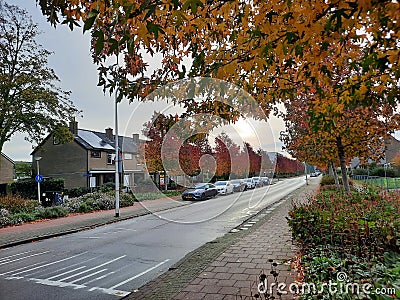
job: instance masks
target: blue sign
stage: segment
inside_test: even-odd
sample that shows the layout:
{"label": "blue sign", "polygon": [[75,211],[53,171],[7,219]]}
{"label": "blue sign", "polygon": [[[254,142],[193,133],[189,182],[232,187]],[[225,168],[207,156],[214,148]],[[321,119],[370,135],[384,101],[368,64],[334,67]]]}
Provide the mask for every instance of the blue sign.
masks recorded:
{"label": "blue sign", "polygon": [[43,181],[43,176],[40,174],[36,175],[35,178],[36,182],[40,183],[41,182]]}
{"label": "blue sign", "polygon": [[92,174],[90,173],[86,174],[83,174],[84,177],[92,177]]}

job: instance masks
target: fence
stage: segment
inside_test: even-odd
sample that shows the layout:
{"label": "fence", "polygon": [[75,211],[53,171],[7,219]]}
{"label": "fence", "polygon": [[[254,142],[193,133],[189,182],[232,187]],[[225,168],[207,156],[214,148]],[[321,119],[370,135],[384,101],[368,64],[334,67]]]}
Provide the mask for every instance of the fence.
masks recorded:
{"label": "fence", "polygon": [[400,189],[400,178],[384,177],[375,176],[363,175],[354,175],[353,174],[352,179],[365,182],[382,188],[383,189]]}

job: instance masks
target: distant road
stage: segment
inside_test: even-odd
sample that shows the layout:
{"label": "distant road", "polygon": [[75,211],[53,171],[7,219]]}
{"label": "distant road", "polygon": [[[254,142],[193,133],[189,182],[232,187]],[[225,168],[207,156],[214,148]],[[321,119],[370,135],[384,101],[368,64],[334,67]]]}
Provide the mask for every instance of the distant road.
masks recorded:
{"label": "distant road", "polygon": [[0,299],[39,299],[117,299],[128,294],[159,275],[191,251],[212,240],[225,234],[242,223],[247,218],[305,184],[304,177],[282,180],[274,185],[231,195],[223,196],[162,212],[115,223],[90,230],[5,249],[0,252]]}

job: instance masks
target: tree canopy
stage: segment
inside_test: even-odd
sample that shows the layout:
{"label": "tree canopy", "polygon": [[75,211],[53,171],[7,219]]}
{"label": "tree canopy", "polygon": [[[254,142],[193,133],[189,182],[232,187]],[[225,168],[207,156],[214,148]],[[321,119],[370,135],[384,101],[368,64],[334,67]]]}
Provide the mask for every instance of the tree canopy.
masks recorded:
{"label": "tree canopy", "polygon": [[[398,1],[388,0],[377,1],[365,0],[332,1],[314,0],[251,1],[201,0],[130,1],[125,0],[105,1],[82,0],[72,1],[37,0],[45,14],[54,25],[60,22],[67,23],[72,28],[82,21],[84,31],[90,30],[92,37],[92,51],[95,62],[99,64],[99,84],[106,89],[113,90],[118,83],[121,99],[124,95],[130,99],[142,98],[165,83],[186,77],[201,76],[223,79],[244,89],[256,99],[257,105],[268,113],[277,102],[285,102],[287,107],[298,104],[307,112],[305,121],[311,133],[324,139],[319,145],[327,146],[334,142],[336,160],[340,161],[344,174],[346,154],[344,143],[352,137],[361,137],[347,147],[347,155],[352,155],[354,149],[364,152],[370,148],[371,144],[361,142],[371,133],[377,133],[377,121],[385,123],[385,132],[379,132],[381,139],[399,127],[400,51],[400,5]],[[214,98],[204,100],[200,111],[227,115],[227,110],[213,104]],[[152,74],[146,74],[151,60],[145,57],[157,55],[161,58],[161,63]],[[359,124],[363,112],[375,119],[363,129]],[[111,56],[121,57],[117,68],[110,68],[105,64]],[[185,105],[187,112],[199,113],[199,105]],[[182,99],[179,103],[191,103],[193,99]],[[188,66],[183,62],[188,59],[192,62]],[[296,101],[300,97],[303,102]]]}
{"label": "tree canopy", "polygon": [[35,41],[39,33],[37,25],[33,23],[31,19],[25,11],[15,6],[0,1],[0,106],[1,110],[0,119],[0,152],[5,143],[16,133],[27,133],[30,140],[38,142],[45,133],[52,130],[61,138],[68,138],[68,132],[63,129],[67,122],[77,110],[69,99],[69,92],[65,92],[55,85],[58,79],[54,72],[47,64],[48,55],[52,54]]}

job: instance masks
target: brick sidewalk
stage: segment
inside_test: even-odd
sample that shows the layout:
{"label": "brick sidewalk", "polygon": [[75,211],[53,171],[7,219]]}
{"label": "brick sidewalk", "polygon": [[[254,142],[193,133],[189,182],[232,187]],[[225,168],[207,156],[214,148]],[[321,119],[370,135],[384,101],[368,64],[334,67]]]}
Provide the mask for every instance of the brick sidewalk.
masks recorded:
{"label": "brick sidewalk", "polygon": [[[215,300],[222,299],[249,299],[257,293],[258,276],[262,271],[271,278],[271,260],[278,263],[276,270],[279,274],[276,282],[283,282],[288,286],[295,281],[296,274],[285,262],[295,256],[297,249],[292,243],[292,238],[286,218],[292,206],[292,201],[303,201],[316,192],[319,186],[319,179],[310,180],[310,184],[299,189],[291,194],[281,201],[279,206],[265,210],[248,222],[250,229],[227,235],[215,241],[216,246],[209,243],[195,251],[161,276],[126,297],[130,299],[211,299]],[[293,295],[282,296],[282,299],[293,299]],[[204,264],[206,260],[212,260],[208,263]],[[279,298],[275,293],[275,300]],[[219,254],[209,253],[215,251]],[[238,237],[234,237],[236,233]]]}
{"label": "brick sidewalk", "polygon": [[177,201],[178,197],[166,198],[136,202],[133,206],[120,208],[120,217],[116,219],[114,210],[110,210],[98,211],[90,213],[83,213],[60,218],[27,223],[15,226],[0,228],[0,249],[28,242],[56,236],[80,231],[140,216],[189,204],[192,202]]}

